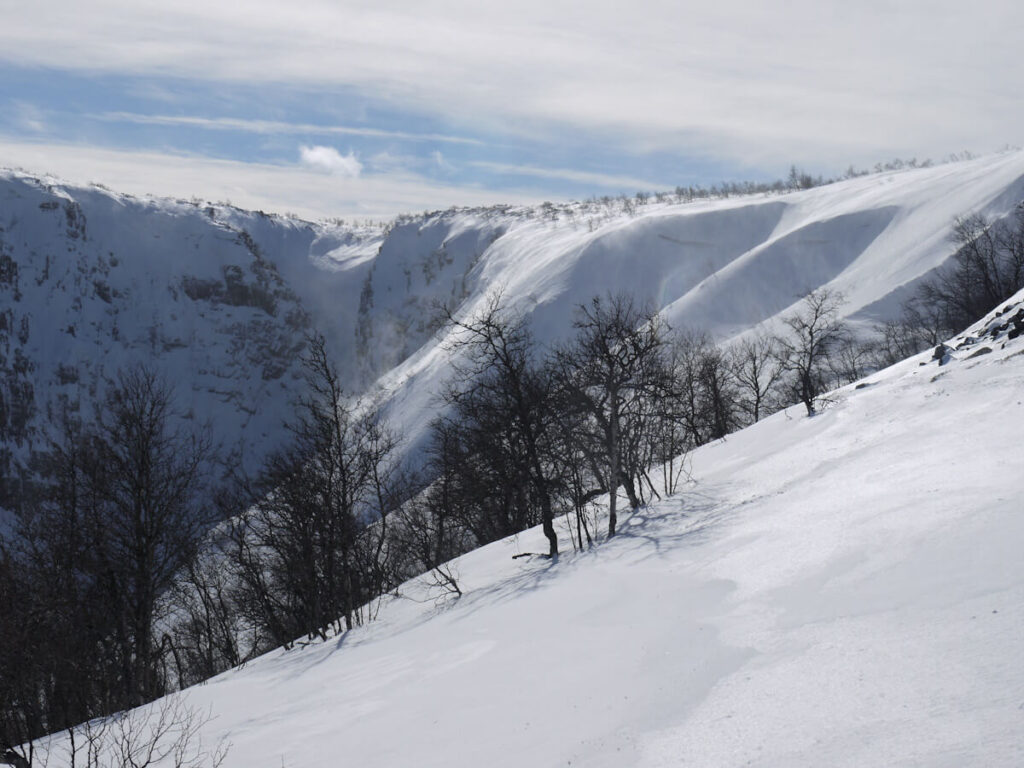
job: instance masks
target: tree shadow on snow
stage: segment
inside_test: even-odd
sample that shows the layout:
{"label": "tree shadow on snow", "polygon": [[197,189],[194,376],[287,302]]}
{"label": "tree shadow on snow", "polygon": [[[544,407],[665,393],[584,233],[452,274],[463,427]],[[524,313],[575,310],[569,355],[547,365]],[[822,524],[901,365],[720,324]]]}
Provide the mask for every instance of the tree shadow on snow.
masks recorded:
{"label": "tree shadow on snow", "polygon": [[[620,522],[615,538],[603,545],[610,555],[616,550],[621,550],[622,555],[646,557],[664,557],[667,553],[680,548],[696,546],[709,540],[716,528],[728,514],[729,510],[715,494],[703,490],[693,490],[626,514]],[[608,545],[615,542],[620,542],[615,548]]]}

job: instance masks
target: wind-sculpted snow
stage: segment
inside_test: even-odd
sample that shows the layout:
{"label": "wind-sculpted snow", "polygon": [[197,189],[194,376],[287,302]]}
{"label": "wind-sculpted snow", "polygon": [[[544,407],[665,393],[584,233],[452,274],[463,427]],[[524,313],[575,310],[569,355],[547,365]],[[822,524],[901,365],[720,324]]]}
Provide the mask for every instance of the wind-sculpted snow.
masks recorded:
{"label": "wind-sculpted snow", "polygon": [[824,221],[815,221],[761,244],[708,277],[665,311],[677,324],[714,327],[727,336],[738,333],[767,320],[790,307],[795,299],[809,292],[807,286],[827,286],[860,257],[877,237],[889,226],[900,209],[891,206],[841,215]]}
{"label": "wind-sculpted snow", "polygon": [[1024,197],[1024,153],[1017,152],[931,168],[877,174],[800,192],[687,202],[596,202],[527,208],[457,209],[405,218],[384,228],[308,222],[195,202],[133,198],[96,188],[76,188],[18,173],[0,172],[0,437],[8,454],[23,455],[43,442],[43,427],[65,409],[88,418],[89,405],[118,371],[139,362],[162,369],[177,388],[181,410],[197,422],[211,421],[225,445],[243,449],[250,467],[285,436],[280,424],[296,391],[303,337],[313,329],[323,333],[350,392],[371,391],[383,404],[410,450],[421,444],[437,407],[436,395],[452,371],[450,352],[438,324],[440,305],[467,316],[499,290],[510,307],[526,316],[541,344],[555,343],[570,333],[574,307],[597,295],[627,291],[661,311],[672,326],[706,331],[725,341],[761,324],[770,327],[808,291],[826,286],[845,294],[844,315],[862,324],[893,317],[909,288],[953,255],[950,228],[955,216],[971,212],[1002,216]]}
{"label": "wind-sculpted snow", "polygon": [[[589,240],[576,253],[566,254],[562,263],[563,271],[546,279],[545,299],[535,311],[537,327],[565,328],[570,324],[572,307],[592,296],[623,290],[660,309],[667,307],[705,280],[709,279],[770,237],[786,207],[781,201],[769,200],[739,207],[697,212],[676,209],[622,224]],[[552,291],[556,285],[562,290],[557,295]]]}
{"label": "wind-sculpted snow", "polygon": [[[392,359],[401,358],[424,338],[422,345],[378,379],[391,419],[413,448],[421,443],[437,405],[435,395],[452,371],[445,335],[431,335],[431,303],[464,297],[456,312],[468,316],[482,306],[491,292],[500,291],[505,301],[528,319],[541,345],[556,342],[570,332],[574,308],[596,295],[625,291],[659,309],[673,327],[707,331],[722,342],[762,325],[770,330],[811,290],[827,287],[846,296],[841,315],[862,326],[894,318],[910,288],[952,256],[951,226],[957,216],[975,212],[994,217],[1005,215],[1024,197],[1024,153],[1017,152],[956,165],[870,176],[787,195],[645,206],[634,216],[588,217],[585,205],[556,220],[494,212],[478,230],[488,234],[463,248],[464,258],[446,260],[433,283],[410,283],[392,267],[390,279],[383,279],[383,266],[373,274],[373,300],[392,286],[387,313],[364,312],[359,331],[369,339],[389,339],[385,347],[393,354],[401,339],[416,339]],[[405,264],[435,263],[445,246],[438,226],[465,240],[460,214],[443,214],[404,227],[401,236],[405,243],[423,242],[423,256],[405,256]],[[477,247],[497,236],[479,257]]]}

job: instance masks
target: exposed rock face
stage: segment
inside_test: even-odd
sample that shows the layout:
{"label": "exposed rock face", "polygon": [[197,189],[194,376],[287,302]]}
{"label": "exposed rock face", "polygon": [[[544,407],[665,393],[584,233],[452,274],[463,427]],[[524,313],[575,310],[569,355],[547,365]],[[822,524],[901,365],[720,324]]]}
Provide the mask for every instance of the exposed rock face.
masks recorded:
{"label": "exposed rock face", "polygon": [[507,223],[499,219],[453,214],[441,214],[392,227],[361,289],[358,324],[356,329],[357,351],[362,379],[368,383],[396,366],[422,346],[437,328],[440,304],[457,308],[480,284],[474,269],[487,249],[504,234]]}
{"label": "exposed rock face", "polygon": [[[358,288],[361,274],[339,275],[314,266],[308,257],[312,243],[330,227],[315,229],[303,222],[174,201],[143,201],[98,190],[66,188],[20,175],[0,175],[0,474],[9,475],[12,462],[46,446],[47,426],[66,418],[88,420],[93,417],[91,406],[122,369],[141,364],[159,369],[175,387],[181,419],[212,423],[227,449],[238,449],[251,466],[282,437],[281,422],[298,374],[298,361],[317,301],[303,301],[292,284],[325,280],[343,295],[346,282]],[[281,275],[279,265],[291,270],[291,282]]]}

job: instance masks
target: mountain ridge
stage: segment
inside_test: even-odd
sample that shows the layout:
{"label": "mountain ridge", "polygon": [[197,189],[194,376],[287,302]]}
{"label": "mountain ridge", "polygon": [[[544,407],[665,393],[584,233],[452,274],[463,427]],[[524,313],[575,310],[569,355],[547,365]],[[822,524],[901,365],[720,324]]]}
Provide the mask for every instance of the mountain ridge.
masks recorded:
{"label": "mountain ridge", "polygon": [[284,435],[281,424],[295,395],[303,336],[312,329],[324,334],[349,391],[375,394],[413,450],[422,442],[437,393],[449,373],[444,333],[438,334],[436,304],[445,303],[461,316],[471,314],[497,289],[531,323],[541,343],[555,342],[569,333],[574,306],[594,296],[623,290],[651,303],[673,326],[704,330],[723,342],[760,325],[769,327],[807,291],[827,286],[847,296],[842,314],[861,328],[895,316],[901,298],[955,251],[947,236],[954,217],[971,211],[1000,217],[1024,196],[1024,153],[1014,152],[936,167],[874,174],[803,191],[684,202],[595,201],[557,206],[457,209],[401,218],[385,228],[307,222],[218,204],[126,196],[96,187],[75,187],[17,172],[0,171],[0,433],[8,450],[7,466],[45,444],[45,427],[65,408],[88,419],[82,403],[99,398],[118,369],[141,363],[159,368],[179,391],[180,410],[199,422],[211,421],[251,469]]}

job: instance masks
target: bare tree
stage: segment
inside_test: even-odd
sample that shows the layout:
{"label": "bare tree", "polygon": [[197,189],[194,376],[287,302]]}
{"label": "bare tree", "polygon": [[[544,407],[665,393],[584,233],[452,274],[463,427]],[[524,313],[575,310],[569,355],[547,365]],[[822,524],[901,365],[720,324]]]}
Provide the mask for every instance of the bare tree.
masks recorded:
{"label": "bare tree", "polygon": [[672,351],[672,365],[674,380],[673,392],[678,404],[679,414],[691,444],[698,446],[724,437],[740,424],[738,409],[739,394],[730,358],[704,333],[687,332],[675,336]]}
{"label": "bare tree", "polygon": [[829,362],[837,346],[847,335],[846,327],[839,318],[838,312],[843,302],[842,294],[823,288],[812,292],[805,297],[798,310],[783,319],[790,332],[777,337],[778,360],[790,378],[789,385],[796,400],[804,404],[810,417],[814,414],[819,398],[827,389]]}
{"label": "bare tree", "polygon": [[14,594],[0,642],[0,741],[4,746],[157,697],[168,687],[164,663],[166,651],[155,631],[164,615],[166,597],[212,519],[205,502],[215,461],[206,432],[174,426],[173,393],[153,372],[138,369],[121,374],[100,407],[96,425],[85,429],[70,421],[44,461],[35,494],[20,511],[12,537],[0,544],[1,579]]}
{"label": "bare tree", "polygon": [[136,706],[165,692],[159,672],[161,650],[153,633],[162,594],[171,588],[178,573],[191,558],[201,538],[212,521],[209,469],[214,456],[208,432],[172,428],[173,392],[153,372],[139,369],[122,374],[110,396],[89,456],[87,492],[93,501],[90,543],[109,582],[108,599],[122,612],[118,633],[127,702]]}
{"label": "bare tree", "polygon": [[668,400],[672,381],[665,324],[654,312],[636,305],[630,297],[622,294],[604,299],[596,297],[578,308],[575,322],[576,334],[570,343],[556,353],[561,388],[568,393],[566,402],[586,418],[581,422],[578,438],[597,470],[600,485],[609,492],[609,536],[614,536],[617,524],[617,492],[621,485],[625,490],[631,507],[635,509],[641,505],[639,481],[647,465],[656,430],[655,419],[659,402]]}
{"label": "bare tree", "polygon": [[945,338],[959,332],[1024,287],[1024,204],[1020,204],[1011,216],[992,222],[978,214],[961,217],[954,223],[952,238],[959,248],[950,263],[936,271],[935,275],[921,283],[916,297],[919,306],[927,306],[936,317],[939,332]]}
{"label": "bare tree", "polygon": [[390,539],[391,519],[414,494],[419,482],[415,474],[405,470],[399,460],[400,439],[387,425],[380,410],[371,407],[363,418],[364,430],[363,448],[368,468],[368,508],[363,515],[363,523],[357,555],[359,569],[365,574],[366,587],[370,596],[381,596],[398,583],[398,566],[392,559],[388,543]]}
{"label": "bare tree", "polygon": [[342,391],[338,374],[327,355],[323,336],[309,337],[305,359],[306,386],[290,425],[292,443],[269,457],[260,476],[239,498],[239,512],[232,520],[232,559],[239,585],[236,599],[241,612],[276,644],[286,644],[303,635],[326,637],[329,630],[349,629],[365,621],[364,607],[382,590],[387,516],[395,504],[388,486],[397,444],[372,408],[362,409]]}
{"label": "bare tree", "polygon": [[221,768],[231,746],[224,738],[211,748],[203,742],[202,730],[212,719],[212,715],[203,713],[191,707],[177,694],[151,705],[84,722],[52,736],[42,742],[32,762],[12,763],[17,768],[27,768],[37,762],[45,766],[53,756],[70,768],[147,768],[158,766],[170,768]]}
{"label": "bare tree", "polygon": [[[484,510],[476,510],[475,492],[468,493],[465,487],[467,458],[462,448],[459,431],[448,419],[439,418],[432,424],[431,439],[426,451],[425,475],[432,479],[418,493],[406,493],[407,500],[398,510],[396,525],[391,528],[390,546],[395,549],[399,579],[405,580],[427,572],[432,574],[433,584],[443,592],[461,596],[458,578],[452,559],[472,549],[475,542],[491,538],[482,534],[476,519]],[[416,487],[415,479],[409,479],[408,487]]]}
{"label": "bare tree", "polygon": [[877,351],[876,342],[871,340],[863,341],[847,334],[836,344],[829,358],[829,367],[833,375],[834,386],[838,387],[855,382],[874,370],[874,362],[877,358]]}
{"label": "bare tree", "polygon": [[191,562],[187,564],[179,580],[167,597],[169,604],[168,612],[172,614],[170,631],[162,637],[162,642],[174,664],[174,677],[179,689],[201,682],[241,663],[246,656],[238,641],[243,632],[234,600],[234,585],[229,569],[225,568],[227,556],[222,547],[209,539],[205,551],[198,552]]}
{"label": "bare tree", "polygon": [[884,368],[901,361],[930,347],[934,347],[946,340],[954,331],[949,331],[945,313],[936,305],[922,300],[918,294],[903,303],[900,316],[875,327],[875,340],[872,363],[875,368]]}
{"label": "bare tree", "polygon": [[136,369],[121,374],[98,409],[97,424],[86,429],[69,420],[43,462],[34,493],[20,511],[12,537],[0,544],[0,598],[4,600],[5,631],[0,634],[0,746],[4,749],[79,722],[156,698],[169,685],[165,662],[168,651],[155,630],[165,616],[166,598],[212,520],[207,500],[217,462],[206,431],[176,426],[173,392],[151,371]]}
{"label": "bare tree", "polygon": [[739,392],[738,404],[751,423],[756,423],[764,415],[775,407],[773,394],[780,383],[784,372],[784,367],[777,353],[775,340],[770,336],[764,334],[745,338],[730,350],[731,370]]}
{"label": "bare tree", "polygon": [[686,441],[691,446],[699,446],[709,442],[711,432],[705,410],[706,403],[703,390],[701,373],[703,365],[704,350],[711,343],[704,333],[684,332],[675,336],[671,349],[674,391]]}
{"label": "bare tree", "polygon": [[452,560],[472,547],[462,547],[462,533],[446,507],[446,478],[440,478],[421,494],[404,504],[399,512],[397,524],[392,530],[392,545],[399,553],[401,575],[405,578],[411,578],[425,573],[429,575],[431,585],[445,594],[462,595],[458,572]]}
{"label": "bare tree", "polygon": [[518,531],[528,526],[531,508],[537,507],[551,558],[558,558],[558,538],[554,527],[556,484],[551,462],[554,444],[550,372],[537,361],[535,343],[523,320],[503,307],[500,294],[495,294],[480,313],[468,319],[459,318],[446,309],[447,320],[453,332],[447,345],[456,355],[456,378],[444,395],[450,410],[449,423],[466,458],[466,469],[485,482],[489,475],[494,477],[493,489],[501,494],[494,508],[500,517],[516,516],[514,526]]}
{"label": "bare tree", "polygon": [[586,417],[575,408],[571,393],[556,384],[554,416],[556,423],[556,452],[560,459],[562,490],[567,498],[566,511],[570,538],[575,549],[580,550],[594,546],[593,532],[597,527],[595,500],[606,492],[600,468],[596,462],[597,456],[583,437],[587,431]]}
{"label": "bare tree", "polygon": [[709,435],[712,440],[722,439],[739,426],[736,404],[738,397],[735,378],[727,354],[716,345],[708,343],[702,351],[700,360],[699,377],[704,399],[704,408],[710,430]]}

